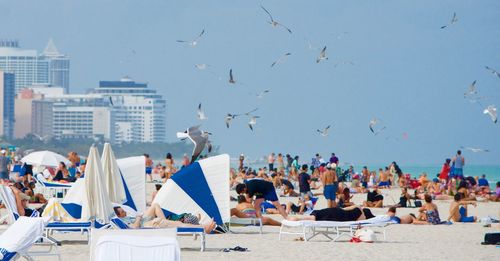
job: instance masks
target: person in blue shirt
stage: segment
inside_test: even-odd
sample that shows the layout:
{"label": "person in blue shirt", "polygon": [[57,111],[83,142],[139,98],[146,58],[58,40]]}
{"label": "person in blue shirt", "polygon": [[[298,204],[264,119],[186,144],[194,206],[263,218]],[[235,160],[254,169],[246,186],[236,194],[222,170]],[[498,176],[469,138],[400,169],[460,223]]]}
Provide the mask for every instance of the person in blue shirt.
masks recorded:
{"label": "person in blue shirt", "polygon": [[485,174],[483,174],[481,178],[478,179],[478,185],[480,188],[483,187],[489,187],[489,183],[485,176]]}

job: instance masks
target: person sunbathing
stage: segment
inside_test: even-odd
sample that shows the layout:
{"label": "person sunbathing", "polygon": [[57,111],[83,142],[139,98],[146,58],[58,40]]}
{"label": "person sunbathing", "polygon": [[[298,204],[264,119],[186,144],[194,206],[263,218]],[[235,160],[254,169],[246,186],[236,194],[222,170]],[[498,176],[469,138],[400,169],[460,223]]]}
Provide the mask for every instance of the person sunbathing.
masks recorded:
{"label": "person sunbathing", "polygon": [[[420,224],[437,224],[441,223],[437,206],[433,203],[432,202],[432,196],[426,193],[425,198],[425,202],[426,202],[419,210],[420,213],[417,219],[422,222],[424,222]],[[419,222],[413,222],[417,224]]]}
{"label": "person sunbathing", "polygon": [[383,204],[383,195],[381,195],[378,191],[378,187],[376,186],[374,186],[373,191],[367,193],[367,200],[363,202],[363,206],[366,207],[382,208]]}
{"label": "person sunbathing", "polygon": [[[239,195],[238,198],[238,204],[235,208],[231,208],[230,212],[231,216],[235,216],[239,218],[257,218],[255,209],[252,203],[249,201],[247,199],[244,195]],[[262,222],[263,225],[280,226],[281,224],[280,222],[275,220],[271,218],[262,216],[261,218]]]}
{"label": "person sunbathing", "polygon": [[215,229],[216,225],[213,219],[208,223],[200,226],[199,220],[200,218],[191,214],[187,213],[176,215],[169,216],[168,218],[164,215],[163,211],[157,203],[153,203],[146,211],[143,215],[139,215],[135,217],[129,217],[123,208],[119,207],[113,207],[114,211],[117,217],[124,222],[130,227],[135,229],[140,228],[161,228],[184,227],[200,227],[204,228],[205,233],[210,233]]}
{"label": "person sunbathing", "polygon": [[28,207],[29,202],[31,198],[27,195],[19,190],[18,188],[14,186],[10,186],[13,192],[15,198],[16,204],[17,213],[21,216],[24,216],[31,217],[35,211],[39,213],[39,215],[41,215],[45,207],[45,205],[37,209],[32,209]]}
{"label": "person sunbathing", "polygon": [[476,202],[464,200],[466,196],[462,193],[458,193],[454,196],[454,200],[450,205],[450,214],[447,220],[449,221],[452,220],[455,222],[474,222],[478,219],[474,216],[467,216],[467,205],[472,204],[470,205],[477,206]]}
{"label": "person sunbathing", "polygon": [[369,209],[365,208],[361,208],[356,206],[351,206],[353,207],[343,208],[336,207],[332,208],[327,208],[319,210],[313,210],[310,215],[300,216],[291,216],[287,217],[287,220],[294,221],[304,220],[321,221],[353,221],[364,220],[369,219],[375,217]]}
{"label": "person sunbathing", "polygon": [[249,200],[255,196],[254,207],[256,211],[256,216],[261,218],[261,205],[265,200],[269,200],[276,208],[283,217],[286,218],[287,214],[281,205],[277,196],[276,191],[272,183],[263,180],[257,179],[250,179],[252,180],[247,180],[247,182],[243,184],[238,184],[236,187],[236,192],[240,195],[244,194]]}

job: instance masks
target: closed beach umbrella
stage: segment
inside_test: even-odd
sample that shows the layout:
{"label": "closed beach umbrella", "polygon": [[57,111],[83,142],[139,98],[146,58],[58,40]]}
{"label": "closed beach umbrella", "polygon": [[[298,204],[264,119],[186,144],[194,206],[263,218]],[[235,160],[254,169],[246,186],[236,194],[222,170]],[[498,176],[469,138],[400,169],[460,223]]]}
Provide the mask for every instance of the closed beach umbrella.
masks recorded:
{"label": "closed beach umbrella", "polygon": [[83,194],[82,209],[81,220],[91,220],[95,219],[98,223],[105,224],[109,222],[113,214],[113,208],[105,187],[103,170],[97,147],[91,146],[87,162],[85,174],[85,183],[86,193]]}
{"label": "closed beach umbrella", "polygon": [[114,153],[109,143],[105,143],[102,156],[101,158],[103,166],[104,176],[104,182],[109,198],[113,203],[117,203],[122,204],[127,200],[124,187],[123,182],[118,164],[115,157]]}
{"label": "closed beach umbrella", "polygon": [[21,162],[26,163],[32,165],[43,166],[56,167],[58,166],[60,162],[64,162],[66,165],[70,165],[70,161],[63,156],[54,152],[48,151],[37,151],[29,154],[21,159]]}

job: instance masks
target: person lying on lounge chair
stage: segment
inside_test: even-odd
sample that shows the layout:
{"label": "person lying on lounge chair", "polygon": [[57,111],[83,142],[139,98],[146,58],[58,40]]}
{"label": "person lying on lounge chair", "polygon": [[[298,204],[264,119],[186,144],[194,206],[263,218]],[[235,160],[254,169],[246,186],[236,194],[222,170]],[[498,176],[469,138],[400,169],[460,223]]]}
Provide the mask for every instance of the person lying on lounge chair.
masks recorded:
{"label": "person lying on lounge chair", "polygon": [[[235,216],[241,218],[257,218],[255,209],[250,201],[249,202],[245,196],[246,195],[239,195],[238,198],[238,205],[234,208],[231,209],[231,216]],[[279,226],[282,224],[280,222],[275,220],[271,218],[262,216],[262,218],[261,216],[263,226],[264,225]]]}
{"label": "person lying on lounge chair", "polygon": [[351,206],[353,207],[343,208],[336,207],[332,208],[328,208],[317,210],[312,211],[310,215],[308,215],[297,217],[298,216],[292,217],[287,217],[287,220],[294,221],[304,220],[323,221],[353,221],[364,220],[369,219],[375,217],[372,213],[369,208],[362,208],[355,206]]}
{"label": "person lying on lounge chair", "polygon": [[28,207],[29,202],[31,198],[31,197],[20,191],[17,187],[13,186],[9,186],[12,190],[15,197],[17,211],[20,216],[25,216],[30,217],[36,210],[41,215],[46,205],[44,205],[41,207],[37,209],[32,209]]}
{"label": "person lying on lounge chair", "polygon": [[199,225],[199,218],[191,214],[172,215],[167,218],[164,214],[161,208],[158,204],[155,203],[150,206],[143,215],[139,215],[135,217],[128,217],[124,209],[120,207],[114,207],[115,214],[124,222],[131,228],[161,228],[184,227],[203,227],[206,233],[209,233],[215,229],[216,223],[212,220],[208,223],[204,225]]}

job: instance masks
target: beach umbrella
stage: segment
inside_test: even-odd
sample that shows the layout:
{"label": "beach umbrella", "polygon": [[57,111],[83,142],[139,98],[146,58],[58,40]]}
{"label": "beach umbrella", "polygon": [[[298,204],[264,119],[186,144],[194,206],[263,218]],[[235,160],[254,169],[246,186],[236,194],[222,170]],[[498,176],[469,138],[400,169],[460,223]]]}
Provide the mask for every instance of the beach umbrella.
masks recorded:
{"label": "beach umbrella", "polygon": [[85,176],[84,180],[86,193],[83,193],[82,198],[83,198],[82,203],[81,220],[94,220],[101,224],[109,223],[110,219],[114,214],[113,208],[105,187],[103,170],[97,147],[91,146],[86,167]]}
{"label": "beach umbrella", "polygon": [[230,219],[229,193],[230,157],[226,154],[208,158],[193,163],[175,173],[162,187],[156,196],[153,202],[159,204],[166,215],[188,213],[195,215],[201,214],[201,223],[205,224],[213,218],[218,225],[222,225]]}
{"label": "beach umbrella", "polygon": [[112,202],[121,204],[125,202],[127,199],[125,194],[124,183],[121,175],[120,170],[113,151],[109,143],[105,143],[101,159],[103,166],[104,178],[104,182],[109,198]]}
{"label": "beach umbrella", "polygon": [[29,154],[21,159],[21,162],[33,165],[43,166],[56,167],[58,166],[60,162],[64,162],[66,165],[70,165],[70,161],[63,156],[54,152],[48,151],[37,151]]}
{"label": "beach umbrella", "polygon": [[145,156],[136,156],[134,157],[130,157],[119,159],[117,161],[123,181],[126,196],[127,200],[122,204],[128,206],[134,210],[139,213],[146,211],[146,197],[145,168]]}

